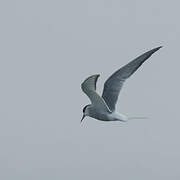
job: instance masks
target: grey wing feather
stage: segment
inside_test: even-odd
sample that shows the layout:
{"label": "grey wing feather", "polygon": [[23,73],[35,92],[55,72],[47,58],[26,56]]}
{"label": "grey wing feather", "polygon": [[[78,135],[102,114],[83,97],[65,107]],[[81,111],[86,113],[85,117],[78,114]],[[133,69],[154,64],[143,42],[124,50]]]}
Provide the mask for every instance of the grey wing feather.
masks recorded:
{"label": "grey wing feather", "polygon": [[90,99],[93,106],[107,112],[111,112],[105,102],[103,98],[98,95],[96,91],[96,84],[97,80],[100,75],[93,75],[89,77],[81,84],[81,87],[83,91],[89,98]]}
{"label": "grey wing feather", "polygon": [[113,74],[108,78],[104,85],[104,88],[102,96],[111,111],[113,111],[115,110],[115,106],[118,99],[119,94],[125,80],[131,76],[146,60],[154,53],[162,47],[162,46],[155,48],[141,55],[126,65],[121,68]]}

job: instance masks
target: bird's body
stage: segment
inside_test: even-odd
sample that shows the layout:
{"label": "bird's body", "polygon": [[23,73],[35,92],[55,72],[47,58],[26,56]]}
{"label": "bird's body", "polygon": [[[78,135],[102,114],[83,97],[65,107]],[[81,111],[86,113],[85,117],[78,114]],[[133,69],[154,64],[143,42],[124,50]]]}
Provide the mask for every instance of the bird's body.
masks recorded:
{"label": "bird's body", "polygon": [[91,104],[85,106],[83,110],[83,117],[81,121],[83,120],[85,116],[89,116],[96,119],[103,121],[126,121],[130,119],[134,119],[141,118],[143,117],[128,117],[122,114],[117,113],[115,110],[116,102],[117,102],[120,91],[126,79],[128,79],[145,61],[155,52],[161,48],[162,47],[158,47],[151,50],[143,54],[121,68],[110,76],[105,82],[102,97],[97,94],[96,89],[96,84],[97,80],[100,75],[93,75],[87,78],[81,85],[81,87],[84,93],[88,96],[91,101]]}
{"label": "bird's body", "polygon": [[103,111],[102,109],[95,107],[91,104],[92,105],[88,105],[86,109],[86,115],[91,117],[95,119],[97,119],[103,121],[127,121],[128,119],[128,117],[122,114],[120,114],[114,111],[115,112],[111,112]]}

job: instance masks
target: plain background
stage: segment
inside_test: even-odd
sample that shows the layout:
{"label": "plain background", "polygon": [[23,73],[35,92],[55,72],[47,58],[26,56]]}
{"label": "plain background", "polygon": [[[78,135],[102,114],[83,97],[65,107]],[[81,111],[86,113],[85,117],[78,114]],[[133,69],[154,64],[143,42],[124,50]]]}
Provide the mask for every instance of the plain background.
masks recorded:
{"label": "plain background", "polygon": [[[5,180],[83,180],[110,180],[117,179],[130,180],[134,179],[143,180],[180,180],[180,140],[179,97],[180,87],[179,83],[180,67],[180,24],[179,20],[180,14],[179,8],[180,4],[177,0],[168,1],[160,0],[71,0],[67,1],[57,0],[0,0],[0,7],[0,148],[0,179]],[[90,101],[80,89],[81,82],[90,75],[100,73],[101,75],[98,81],[98,93],[102,92],[103,84],[107,77],[120,67],[144,52],[161,45],[165,46],[153,55],[126,83],[120,95],[116,111],[131,116],[147,116],[151,119],[143,120],[135,120],[127,123],[113,122],[106,123],[89,118],[84,119],[84,124],[80,124],[82,109]]]}

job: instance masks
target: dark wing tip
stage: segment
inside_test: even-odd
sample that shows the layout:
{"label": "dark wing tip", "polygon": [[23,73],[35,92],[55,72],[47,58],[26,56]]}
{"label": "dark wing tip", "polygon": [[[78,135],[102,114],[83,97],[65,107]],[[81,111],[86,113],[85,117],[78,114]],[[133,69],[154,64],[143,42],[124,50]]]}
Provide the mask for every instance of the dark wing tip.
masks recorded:
{"label": "dark wing tip", "polygon": [[151,51],[146,52],[137,58],[135,59],[139,59],[138,58],[145,55],[146,56],[142,62],[142,63],[150,57],[150,56],[163,47],[164,46],[159,46],[159,47],[149,50]]}
{"label": "dark wing tip", "polygon": [[95,83],[95,91],[96,89],[96,84],[98,79],[100,75],[101,74],[97,74],[96,76]]}
{"label": "dark wing tip", "polygon": [[92,77],[93,79],[92,78],[94,85],[94,90],[96,90],[96,83],[100,75],[101,74],[94,74],[96,75],[92,75],[85,79],[83,83],[81,85],[81,89],[83,89],[83,87],[88,81],[88,79],[89,81]]}
{"label": "dark wing tip", "polygon": [[94,74],[96,75],[92,75],[85,79],[84,82],[85,82],[91,78],[96,76],[96,80],[100,75],[101,74]]}
{"label": "dark wing tip", "polygon": [[155,52],[163,47],[164,46],[160,46],[158,47],[151,50],[151,51]]}

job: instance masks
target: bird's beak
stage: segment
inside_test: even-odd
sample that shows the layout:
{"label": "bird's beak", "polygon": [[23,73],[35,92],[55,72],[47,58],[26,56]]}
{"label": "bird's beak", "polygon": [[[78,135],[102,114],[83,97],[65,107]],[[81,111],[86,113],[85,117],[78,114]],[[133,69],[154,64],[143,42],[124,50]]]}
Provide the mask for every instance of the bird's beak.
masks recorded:
{"label": "bird's beak", "polygon": [[84,113],[83,116],[80,122],[82,122],[85,117]]}

